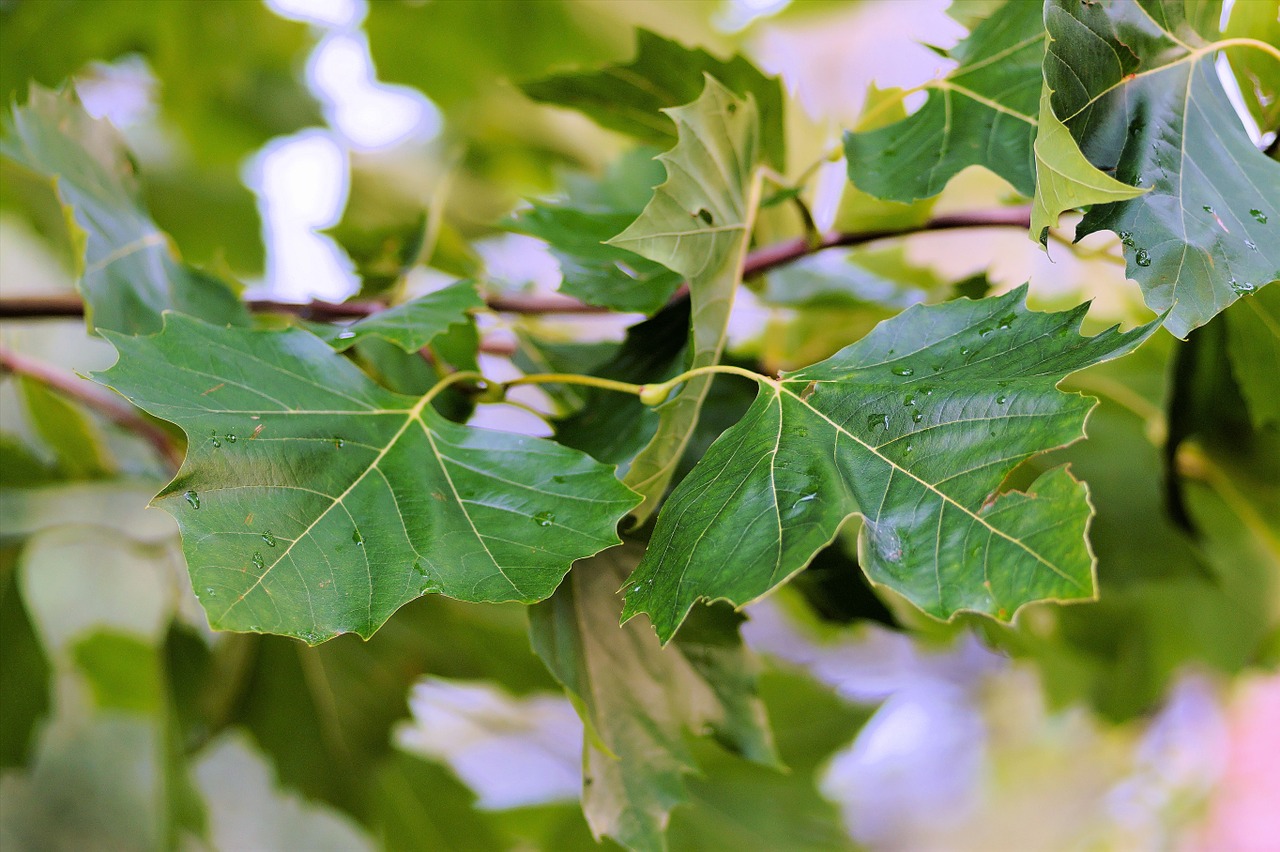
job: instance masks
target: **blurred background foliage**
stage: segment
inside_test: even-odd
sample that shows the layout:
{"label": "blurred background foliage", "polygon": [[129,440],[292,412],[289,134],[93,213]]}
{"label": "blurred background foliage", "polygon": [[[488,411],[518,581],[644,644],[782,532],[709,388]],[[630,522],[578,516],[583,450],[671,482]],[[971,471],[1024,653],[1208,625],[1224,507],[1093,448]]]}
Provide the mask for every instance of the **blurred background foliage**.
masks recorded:
{"label": "blurred background foliage", "polygon": [[[1251,422],[1218,343],[1243,301],[1183,342],[1157,335],[1135,355],[1073,376],[1067,386],[1100,397],[1086,441],[1031,462],[1026,477],[1065,461],[1091,485],[1101,601],[1028,610],[1012,628],[972,618],[941,626],[861,580],[849,530],[789,587],[752,610],[744,634],[765,665],[761,688],[786,773],[748,763],[705,741],[691,742],[701,769],[669,832],[672,849],[1019,848],[1206,848],[1236,813],[1223,803],[1259,779],[1240,775],[1237,747],[1280,753],[1275,732],[1258,723],[1279,701],[1272,668],[1280,657],[1280,439],[1275,422]],[[637,25],[723,56],[738,50],[786,81],[789,175],[813,165],[884,89],[918,84],[947,65],[915,42],[952,43],[994,3],[875,0],[760,4],[727,0],[389,0],[263,4],[249,0],[0,0],[0,86],[7,101],[25,101],[30,83],[74,85],[90,110],[116,121],[134,153],[146,207],[190,263],[247,284],[256,297],[402,297],[461,275],[481,278],[490,293],[555,288],[559,275],[524,202],[619,205],[605,172],[632,143],[574,113],[534,103],[516,85],[554,73],[630,59]],[[422,599],[405,608],[367,644],[349,635],[313,649],[280,637],[212,634],[192,595],[170,518],[143,508],[169,472],[162,458],[99,409],[7,372],[0,387],[0,840],[4,849],[595,848],[575,800],[581,731],[551,677],[530,652],[523,608]],[[1094,297],[1086,331],[1148,316],[1112,241],[1095,234],[1073,252],[1051,242],[1052,262],[1019,232],[913,236],[889,248],[832,251],[757,279],[734,321],[734,359],[773,372],[825,358],[907,304],[1002,291],[1031,277],[1033,305],[1058,308]],[[5,296],[70,293],[77,263],[65,223],[46,186],[6,159],[0,170],[0,286]],[[930,214],[1006,203],[1014,190],[983,170],[967,170],[936,201],[905,205],[875,200],[846,185],[838,162],[806,197],[821,226],[854,229],[918,223]],[[533,364],[565,359],[636,369],[618,320],[522,317],[483,322]],[[113,351],[75,320],[21,320],[0,326],[4,348],[69,375],[109,366]],[[307,170],[273,185],[271,151],[317,139],[335,156],[329,218],[278,219],[294,191],[309,205]],[[418,359],[376,344],[359,350],[361,364],[390,387],[420,394],[437,376]],[[720,385],[684,470],[746,404],[735,387]],[[590,442],[610,426],[573,417],[583,398],[552,389],[562,440]],[[645,368],[680,357],[683,324],[651,352]],[[794,213],[781,204],[762,220],[761,234],[794,232]],[[360,137],[368,122],[404,125],[398,136]],[[401,110],[360,113],[374,92]]]}

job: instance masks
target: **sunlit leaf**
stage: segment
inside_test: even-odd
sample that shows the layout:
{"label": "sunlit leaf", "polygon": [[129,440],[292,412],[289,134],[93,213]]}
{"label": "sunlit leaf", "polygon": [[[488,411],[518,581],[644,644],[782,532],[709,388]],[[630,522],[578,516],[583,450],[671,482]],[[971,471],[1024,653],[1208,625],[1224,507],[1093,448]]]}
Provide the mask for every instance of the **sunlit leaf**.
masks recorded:
{"label": "sunlit leaf", "polygon": [[340,352],[373,335],[392,343],[409,353],[416,353],[452,327],[469,321],[468,311],[483,308],[486,302],[478,295],[474,281],[460,281],[442,289],[375,313],[344,328],[335,328],[326,336]]}
{"label": "sunlit leaf", "polygon": [[1071,372],[1132,350],[1154,330],[1159,321],[1124,334],[1113,329],[1089,339],[1075,333],[1087,307],[1061,313],[1029,313],[1023,287],[1005,296],[910,308],[826,361],[773,380],[761,376],[759,396],[742,421],[725,433],[670,497],[657,523],[648,552],[627,585],[625,618],[645,611],[665,642],[699,599],[725,599],[742,606],[800,571],[855,511],[863,516],[858,561],[874,582],[890,587],[938,619],[971,610],[1008,620],[1026,602],[1048,599],[1087,599],[1094,596],[1093,561],[1084,535],[1090,514],[1086,488],[1061,467],[1043,474],[1026,493],[1000,491],[1004,476],[1026,458],[1078,439],[1092,400],[1056,391],[1055,384]]}
{"label": "sunlit leaf", "polygon": [[471,601],[537,600],[549,595],[574,561],[617,543],[615,524],[634,504],[634,495],[616,481],[610,468],[549,441],[471,428],[446,421],[429,406],[427,395],[417,399],[386,392],[315,336],[296,328],[280,331],[221,329],[172,314],[160,335],[133,338],[111,335],[121,360],[98,377],[150,412],[180,425],[189,437],[189,450],[182,471],[154,501],[178,520],[193,583],[213,625],[222,629],[283,633],[316,643],[346,631],[369,637],[399,606],[429,591]]}
{"label": "sunlit leaf", "polygon": [[864,191],[881,198],[907,202],[939,194],[952,176],[967,166],[982,165],[1004,178],[1020,193],[1031,196],[1035,183],[1032,144],[1036,131],[1036,103],[1041,85],[1040,67],[1045,38],[1041,7],[1035,2],[1009,2],[977,26],[969,37],[948,53],[960,66],[944,78],[932,80],[923,85],[930,95],[922,107],[906,119],[873,131],[845,133],[845,149],[850,180]]}
{"label": "sunlit leaf", "polygon": [[27,105],[13,107],[0,148],[0,153],[48,179],[59,197],[77,245],[80,278],[77,285],[86,303],[86,317],[90,328],[135,334],[159,330],[163,310],[175,310],[218,323],[243,324],[248,315],[236,293],[222,281],[178,262],[167,238],[149,217],[140,199],[134,164],[117,131],[106,121],[90,118],[71,91],[55,92],[33,85]]}
{"label": "sunlit leaf", "polygon": [[[1198,10],[1196,4],[1136,2],[1132,0],[1087,4],[1069,0],[1050,0],[1044,14],[1051,40],[1043,65],[1053,114],[1066,126],[1090,164],[1114,174],[1120,182],[1151,191],[1130,200],[1095,205],[1080,223],[1077,238],[1102,230],[1115,231],[1124,242],[1128,275],[1140,283],[1149,306],[1159,311],[1171,308],[1167,325],[1178,337],[1203,324],[1242,295],[1275,280],[1280,272],[1280,208],[1280,165],[1260,153],[1247,136],[1219,80],[1214,60],[1219,47],[1205,39],[1187,16]],[[1232,49],[1271,53],[1273,61],[1280,62],[1280,49],[1257,42]]]}
{"label": "sunlit leaf", "polygon": [[[757,172],[759,128],[754,101],[740,99],[713,79],[708,77],[702,95],[691,104],[666,110],[679,129],[679,143],[659,158],[669,174],[639,218],[608,243],[633,251],[683,275],[689,284],[693,314],[689,366],[704,366],[718,362],[725,345],[729,315],[739,282],[761,193]],[[639,522],[651,515],[665,490],[696,423],[710,380],[701,376],[685,384],[682,390],[658,410],[661,418],[655,436],[630,466],[624,481],[645,498],[634,514]]]}

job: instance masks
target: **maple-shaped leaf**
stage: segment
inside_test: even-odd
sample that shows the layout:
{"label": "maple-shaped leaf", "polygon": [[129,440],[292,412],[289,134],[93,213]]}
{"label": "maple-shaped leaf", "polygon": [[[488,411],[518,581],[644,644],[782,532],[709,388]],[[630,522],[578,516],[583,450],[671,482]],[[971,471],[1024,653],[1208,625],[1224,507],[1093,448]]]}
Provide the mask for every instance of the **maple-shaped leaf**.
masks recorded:
{"label": "maple-shaped leaf", "polygon": [[170,313],[161,334],[143,337],[108,335],[121,356],[115,367],[94,376],[150,413],[179,425],[188,437],[188,454],[180,472],[153,502],[177,518],[194,587],[215,629],[291,634],[313,644],[347,631],[369,637],[401,605],[430,591],[467,601],[540,601],[555,589],[573,561],[617,544],[616,524],[636,504],[636,496],[617,481],[612,468],[550,441],[469,427],[447,421],[430,406],[430,397],[410,398],[384,390],[316,336],[297,328],[271,332],[217,327]]}
{"label": "maple-shaped leaf", "polygon": [[223,281],[179,262],[169,240],[150,217],[142,200],[135,166],[119,132],[108,121],[91,118],[71,89],[56,92],[33,84],[26,105],[12,107],[0,145],[0,154],[48,180],[65,212],[77,254],[78,288],[84,300],[88,327],[134,334],[159,330],[163,310],[174,310],[217,323],[247,324],[249,314],[235,292]]}
{"label": "maple-shaped leaf", "polygon": [[1219,79],[1214,59],[1221,48],[1267,52],[1280,63],[1280,47],[1246,39],[1215,43],[1207,40],[1202,4],[1125,0],[1085,3],[1074,0],[1048,0],[1044,15],[1051,41],[1043,63],[1053,116],[1067,128],[1086,159],[1124,184],[1151,191],[1131,199],[1093,205],[1077,229],[1077,239],[1100,230],[1114,230],[1124,243],[1128,275],[1141,285],[1148,305],[1159,312],[1170,308],[1167,326],[1179,338],[1206,322],[1238,298],[1280,277],[1280,165],[1260,152],[1249,139]]}
{"label": "maple-shaped leaf", "polygon": [[1036,106],[1041,86],[1041,67],[1045,35],[1040,4],[1033,2],[1008,2],[975,28],[969,36],[948,53],[960,65],[945,77],[924,84],[929,96],[921,108],[905,119],[874,130],[844,134],[849,177],[857,187],[879,198],[908,202],[938,194],[953,176],[969,165],[982,165],[1008,181],[1018,192],[1030,196],[1036,183],[1031,146],[1036,133]]}
{"label": "maple-shaped leaf", "polygon": [[709,609],[690,622],[665,649],[643,624],[617,625],[620,602],[615,593],[644,551],[630,543],[577,566],[552,598],[530,609],[531,638],[534,649],[573,698],[587,727],[584,761],[583,811],[595,835],[608,835],[632,849],[665,849],[664,833],[673,807],[688,798],[683,777],[699,768],[686,741],[689,734],[713,733],[718,741],[757,763],[777,765],[763,706],[755,692],[756,674],[753,660],[742,644],[737,629],[743,618],[723,608]]}
{"label": "maple-shaped leaf", "polygon": [[663,641],[671,637],[697,599],[723,599],[744,606],[800,571],[855,511],[863,516],[858,560],[872,581],[890,587],[933,616],[947,618],[962,610],[1008,619],[1025,603],[1049,599],[1088,599],[1094,596],[1093,560],[1085,535],[1091,512],[1085,486],[1060,467],[1040,476],[1026,493],[1000,491],[1005,476],[1025,458],[1079,439],[1092,399],[1056,390],[1056,383],[1075,370],[1130,352],[1159,325],[1159,320],[1125,334],[1113,329],[1088,339],[1076,333],[1088,305],[1060,313],[1032,313],[1024,306],[1025,286],[1004,296],[909,308],[826,361],[772,380],[761,376],[759,396],[742,420],[721,436],[663,506],[646,556],[626,586],[625,618],[646,611]]}
{"label": "maple-shaped leaf", "polygon": [[780,80],[766,76],[749,61],[738,55],[724,61],[701,49],[691,48],[642,28],[636,30],[636,56],[630,63],[586,71],[566,73],[522,84],[520,90],[535,100],[577,110],[604,127],[627,134],[657,147],[670,147],[677,139],[676,125],[660,114],[698,99],[705,75],[713,77],[737,96],[754,99],[762,127],[769,129],[761,143],[764,156],[776,170],[785,168],[784,100]]}
{"label": "maple-shaped leaf", "polygon": [[[713,78],[707,76],[701,96],[691,104],[666,110],[678,127],[679,143],[658,158],[667,169],[668,179],[654,190],[653,198],[636,221],[608,242],[655,261],[685,277],[689,286],[692,311],[689,367],[701,367],[719,362],[727,337],[727,324],[741,276],[760,197],[758,162],[759,127],[754,99],[740,99]],[[691,435],[710,384],[710,377],[698,377],[685,384],[679,393],[659,408],[660,419],[655,436],[634,460],[623,481],[645,498],[634,514],[641,522],[653,512],[667,487]]]}
{"label": "maple-shaped leaf", "polygon": [[469,311],[485,307],[485,303],[478,293],[474,282],[463,280],[438,290],[370,315],[344,328],[334,326],[324,330],[323,336],[337,349],[344,350],[371,336],[381,338],[410,353],[419,351],[454,326],[469,322]]}

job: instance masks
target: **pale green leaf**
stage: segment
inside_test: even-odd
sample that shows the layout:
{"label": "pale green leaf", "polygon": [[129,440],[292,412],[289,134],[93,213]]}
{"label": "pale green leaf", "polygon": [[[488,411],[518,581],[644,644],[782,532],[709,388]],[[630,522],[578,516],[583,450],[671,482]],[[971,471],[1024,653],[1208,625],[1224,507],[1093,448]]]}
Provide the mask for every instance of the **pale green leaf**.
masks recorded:
{"label": "pale green leaf", "polygon": [[58,467],[68,478],[79,479],[104,477],[114,472],[116,465],[108,450],[98,429],[85,413],[44,385],[26,377],[19,377],[17,384],[31,427],[53,453]]}
{"label": "pale green leaf", "polygon": [[[760,182],[757,175],[759,128],[754,100],[742,100],[709,76],[702,94],[694,103],[665,111],[677,124],[680,142],[659,157],[669,174],[639,218],[608,243],[633,251],[679,273],[688,281],[692,306],[691,368],[717,363],[725,346],[728,319],[739,282],[760,197]],[[628,469],[625,482],[645,498],[634,514],[640,522],[652,514],[668,485],[695,425],[710,382],[702,376],[687,383],[679,393],[661,407],[657,433]]]}
{"label": "pale green leaf", "polygon": [[[1170,308],[1168,327],[1179,338],[1206,322],[1244,293],[1260,288],[1280,275],[1280,208],[1280,165],[1259,152],[1246,134],[1220,82],[1214,60],[1219,47],[1204,40],[1194,24],[1202,21],[1196,4],[1124,1],[1084,4],[1071,0],[1049,0],[1044,13],[1051,41],[1043,63],[1053,113],[1066,126],[1089,162],[1127,184],[1151,191],[1137,198],[1094,205],[1077,229],[1077,238],[1102,230],[1115,231],[1126,245],[1127,273],[1141,285],[1148,305],[1159,312]],[[1257,42],[1231,49],[1268,52],[1280,63],[1280,49]]]}
{"label": "pale green leaf", "polygon": [[1238,301],[1224,314],[1227,319],[1227,352],[1230,358],[1232,372],[1248,407],[1252,422],[1260,428],[1267,424],[1280,422],[1280,316],[1280,286],[1269,286],[1251,296]]}
{"label": "pale green leaf", "polygon": [[953,176],[969,165],[982,165],[1008,181],[1018,192],[1030,196],[1035,188],[1032,144],[1036,130],[1036,101],[1041,85],[1040,65],[1044,50],[1045,32],[1038,2],[1008,2],[975,28],[970,36],[948,54],[960,64],[947,76],[924,84],[929,94],[925,104],[908,118],[880,129],[845,134],[845,150],[850,180],[861,189],[879,198],[908,202],[938,194]]}
{"label": "pale green leaf", "polygon": [[971,610],[1007,620],[1027,602],[1049,599],[1088,599],[1094,597],[1093,560],[1084,534],[1091,514],[1085,489],[1064,467],[1045,473],[1025,493],[1000,491],[1004,476],[1029,456],[1078,440],[1092,401],[1054,388],[1066,374],[1132,350],[1158,326],[1158,320],[1129,333],[1110,330],[1090,339],[1076,333],[1088,306],[1061,313],[1031,313],[1025,308],[1025,287],[1004,296],[910,308],[826,361],[773,380],[761,377],[758,399],[740,422],[722,435],[669,499],[657,523],[648,552],[626,587],[625,618],[646,611],[662,639],[669,639],[698,599],[723,599],[743,606],[800,571],[855,511],[863,516],[858,560],[873,582],[890,587],[938,619]]}
{"label": "pale green leaf", "polygon": [[642,556],[641,547],[628,544],[577,566],[554,596],[530,611],[533,648],[570,693],[588,728],[585,742],[583,808],[594,833],[612,837],[632,849],[664,849],[664,835],[673,807],[688,799],[684,777],[699,768],[685,741],[689,733],[714,733],[717,739],[750,759],[770,765],[776,762],[763,708],[755,692],[756,671],[736,632],[741,618],[721,609],[707,611],[697,623],[691,621],[670,646],[663,648],[651,632],[639,623],[617,626],[621,604],[615,592]]}
{"label": "pale green leaf", "polygon": [[174,310],[217,323],[244,324],[248,314],[235,292],[225,283],[178,261],[166,235],[160,232],[141,202],[135,166],[118,132],[107,121],[90,118],[72,91],[55,92],[33,85],[26,106],[13,106],[0,147],[0,153],[49,180],[63,207],[79,258],[78,288],[83,296],[88,327],[134,334],[159,330],[163,310]]}
{"label": "pale green leaf", "polygon": [[382,389],[316,337],[296,327],[277,332],[218,328],[172,313],[160,335],[133,338],[110,335],[121,356],[114,368],[95,376],[153,414],[179,424],[189,437],[188,455],[178,476],[154,501],[178,520],[193,584],[213,626],[221,629],[281,633],[316,643],[346,631],[369,637],[400,605],[431,591],[470,601],[537,600],[550,595],[573,561],[618,543],[615,524],[635,504],[635,495],[616,481],[611,468],[549,441],[466,427],[445,420],[429,404],[429,397],[409,398]]}
{"label": "pale green leaf", "polygon": [[1061,213],[1080,207],[1135,198],[1151,190],[1124,184],[1096,168],[1086,159],[1068,130],[1054,114],[1050,102],[1051,91],[1046,84],[1041,96],[1037,133],[1034,145],[1036,172],[1036,186],[1030,226],[1030,237],[1044,244],[1048,238],[1047,229],[1057,226]]}
{"label": "pale green leaf", "polygon": [[780,80],[767,77],[746,59],[736,55],[724,61],[701,49],[690,48],[645,29],[636,29],[636,57],[628,64],[607,66],[594,71],[563,74],[520,85],[523,93],[536,100],[578,110],[603,126],[627,134],[657,147],[669,147],[677,141],[677,126],[659,113],[695,101],[702,90],[704,76],[711,76],[740,98],[753,98],[765,133],[761,141],[762,157],[777,169],[785,168],[784,103]]}
{"label": "pale green leaf", "polygon": [[[1229,63],[1236,76],[1243,99],[1263,132],[1280,130],[1280,61],[1259,50],[1233,50],[1227,54]],[[1246,0],[1233,3],[1223,36],[1230,38],[1249,38],[1280,47],[1280,0]]]}

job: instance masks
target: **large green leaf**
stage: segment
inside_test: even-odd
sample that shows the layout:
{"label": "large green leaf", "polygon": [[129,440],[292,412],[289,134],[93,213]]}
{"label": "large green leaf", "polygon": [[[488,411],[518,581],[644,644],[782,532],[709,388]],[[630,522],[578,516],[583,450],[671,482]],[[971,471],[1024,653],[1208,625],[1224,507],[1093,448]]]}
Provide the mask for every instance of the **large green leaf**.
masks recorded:
{"label": "large green leaf", "polygon": [[638,562],[643,549],[628,544],[579,565],[552,598],[530,610],[532,645],[573,698],[588,728],[585,742],[583,808],[594,833],[612,837],[634,849],[660,849],[671,809],[687,798],[683,777],[698,767],[684,739],[689,732],[713,732],[718,740],[751,759],[767,764],[776,762],[762,706],[755,692],[755,670],[736,633],[741,618],[724,609],[708,610],[698,623],[691,622],[671,646],[663,649],[651,632],[638,623],[617,627],[617,589]]}
{"label": "large green leaf", "polygon": [[179,424],[189,437],[189,451],[182,470],[155,501],[178,519],[193,583],[215,628],[291,634],[314,644],[346,631],[369,637],[399,606],[429,591],[471,601],[539,600],[552,592],[573,561],[618,543],[615,524],[634,504],[636,497],[615,479],[611,468],[549,441],[470,428],[447,421],[430,407],[428,395],[416,399],[384,391],[319,339],[302,330],[262,331],[217,328],[175,313],[158,336],[132,338],[110,334],[121,356],[115,367],[95,376],[155,415]]}
{"label": "large green leaf", "polygon": [[1026,493],[1000,491],[1005,474],[1032,455],[1079,439],[1092,400],[1056,391],[1055,384],[1072,371],[1128,352],[1155,330],[1158,321],[1124,334],[1112,329],[1090,339],[1076,334],[1088,306],[1061,313],[1029,313],[1023,302],[1025,287],[1004,296],[908,309],[823,363],[772,379],[761,377],[757,400],[741,421],[722,436],[666,502],[644,560],[627,584],[625,618],[646,611],[662,639],[670,639],[697,599],[726,599],[740,606],[756,599],[803,568],[854,511],[864,516],[858,558],[871,580],[894,589],[936,618],[972,610],[1008,620],[1024,603],[1047,599],[1088,599],[1094,595],[1093,562],[1084,534],[1091,514],[1086,488],[1061,467],[1042,475]]}
{"label": "large green leaf", "polygon": [[597,184],[580,181],[569,183],[567,197],[562,203],[537,203],[511,222],[512,229],[545,240],[561,268],[563,280],[559,290],[586,302],[619,311],[639,311],[649,315],[664,306],[680,283],[680,276],[660,264],[605,241],[629,225],[643,211],[655,185],[662,180],[661,167],[643,148],[622,157]]}
{"label": "large green leaf", "polygon": [[1020,193],[1031,196],[1036,182],[1031,146],[1036,132],[1036,105],[1041,85],[1040,67],[1045,37],[1040,5],[1034,2],[1008,2],[975,28],[970,36],[948,54],[960,65],[945,78],[932,80],[923,86],[930,93],[924,105],[908,118],[880,129],[845,134],[845,149],[850,180],[861,189],[880,198],[906,202],[939,194],[952,176],[968,166],[981,165],[1002,176]]}
{"label": "large green leaf", "polygon": [[689,48],[646,29],[636,29],[636,56],[629,64],[610,65],[594,71],[562,74],[520,85],[523,92],[535,100],[579,110],[603,126],[627,134],[655,146],[669,147],[677,141],[676,125],[659,113],[697,100],[708,74],[741,98],[754,98],[765,133],[761,141],[763,157],[777,169],[785,168],[784,102],[780,80],[767,77],[746,59],[736,55],[724,61],[701,49]]}
{"label": "large green leaf", "polygon": [[[1218,78],[1214,60],[1218,47],[1199,34],[1208,26],[1187,16],[1200,10],[1197,4],[1126,0],[1085,4],[1070,0],[1049,0],[1044,16],[1051,39],[1043,64],[1053,114],[1067,128],[1089,162],[1128,185],[1151,190],[1138,198],[1094,205],[1079,226],[1077,238],[1102,230],[1115,231],[1125,244],[1128,274],[1142,286],[1148,305],[1157,310],[1171,309],[1167,325],[1179,337],[1206,322],[1241,295],[1276,279],[1280,270],[1280,208],[1280,165],[1261,154],[1248,138]],[[1269,50],[1280,63],[1280,50],[1258,42],[1234,50]]]}
{"label": "large green leaf", "polygon": [[[740,99],[709,76],[702,93],[692,104],[666,110],[678,127],[679,143],[659,158],[667,169],[668,179],[654,190],[654,196],[638,220],[608,243],[633,251],[683,275],[688,281],[692,306],[690,365],[697,368],[718,362],[725,346],[728,319],[739,282],[760,197],[760,179],[757,172],[759,127],[754,99]],[[685,384],[682,390],[659,409],[660,421],[652,441],[635,459],[624,480],[645,498],[634,514],[640,522],[651,514],[664,493],[694,427],[711,380],[701,376]]]}
{"label": "large green leaf", "polygon": [[107,122],[89,117],[72,91],[55,92],[33,85],[27,105],[13,108],[0,148],[0,153],[48,179],[58,195],[77,244],[80,279],[77,285],[86,303],[86,318],[91,328],[135,334],[159,330],[163,310],[175,310],[218,323],[247,323],[247,312],[235,292],[223,282],[178,262],[166,235],[159,231],[141,203],[135,166],[118,132]]}

